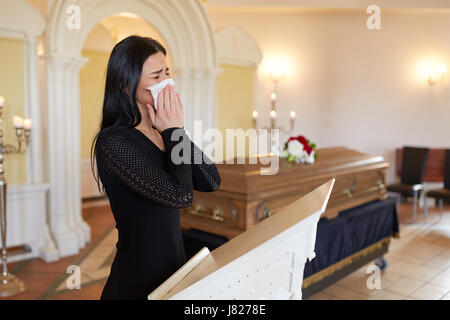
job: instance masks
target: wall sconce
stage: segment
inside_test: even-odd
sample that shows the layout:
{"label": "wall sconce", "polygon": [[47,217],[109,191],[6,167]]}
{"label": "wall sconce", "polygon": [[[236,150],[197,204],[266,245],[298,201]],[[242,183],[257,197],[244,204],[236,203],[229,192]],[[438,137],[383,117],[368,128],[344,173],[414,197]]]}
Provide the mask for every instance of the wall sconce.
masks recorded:
{"label": "wall sconce", "polygon": [[447,73],[447,66],[444,64],[438,65],[430,65],[432,64],[425,66],[425,72],[427,81],[430,86],[432,86],[438,82],[444,82],[446,73]]}
{"label": "wall sconce", "polygon": [[276,56],[270,58],[266,61],[262,67],[267,73],[271,82],[272,82],[276,85],[280,82],[286,79],[288,72],[291,68],[289,61],[288,62],[289,57],[280,56]]}
{"label": "wall sconce", "polygon": [[270,79],[275,83],[277,83],[285,79],[286,77],[286,70],[280,66],[280,69],[271,70],[270,73]]}

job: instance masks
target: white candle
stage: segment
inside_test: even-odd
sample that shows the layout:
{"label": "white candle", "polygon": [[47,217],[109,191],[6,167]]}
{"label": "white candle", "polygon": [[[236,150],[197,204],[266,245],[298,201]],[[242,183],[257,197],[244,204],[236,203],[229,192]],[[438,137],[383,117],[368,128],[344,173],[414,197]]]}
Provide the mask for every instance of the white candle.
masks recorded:
{"label": "white candle", "polygon": [[2,96],[0,96],[0,107],[3,107],[4,106],[5,98]]}
{"label": "white candle", "polygon": [[32,119],[28,118],[29,119],[25,119],[23,123],[24,129],[29,130],[32,128]]}
{"label": "white candle", "polygon": [[275,110],[271,110],[270,113],[270,117],[272,120],[276,119],[276,115],[277,117],[276,112]]}
{"label": "white candle", "polygon": [[13,123],[15,128],[19,128],[17,129],[23,128],[24,122],[22,118],[18,116],[14,116],[13,119]]}
{"label": "white candle", "polygon": [[276,93],[271,93],[270,97],[272,101],[275,101],[277,96]]}
{"label": "white candle", "polygon": [[253,111],[253,119],[256,120],[258,116],[258,112],[257,111]]}
{"label": "white candle", "polygon": [[290,113],[290,117],[291,119],[295,119],[296,115],[295,111],[291,111]]}

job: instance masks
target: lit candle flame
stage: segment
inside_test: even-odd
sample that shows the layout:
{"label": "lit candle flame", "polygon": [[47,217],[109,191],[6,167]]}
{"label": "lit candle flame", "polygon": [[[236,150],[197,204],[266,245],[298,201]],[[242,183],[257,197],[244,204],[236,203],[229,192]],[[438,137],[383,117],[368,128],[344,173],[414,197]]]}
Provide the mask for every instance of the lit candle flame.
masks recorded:
{"label": "lit candle flame", "polygon": [[276,115],[277,117],[276,112],[275,110],[271,110],[270,113],[270,118],[272,119],[276,119]]}
{"label": "lit candle flame", "polygon": [[296,118],[296,114],[295,111],[291,111],[290,113],[290,117],[291,119],[295,119]]}
{"label": "lit candle flame", "polygon": [[17,129],[23,128],[24,122],[22,118],[18,116],[14,116],[13,119],[13,123],[15,128],[19,128]]}
{"label": "lit candle flame", "polygon": [[24,127],[24,129],[29,130],[32,128],[32,119],[28,118],[29,119],[25,119],[23,123]]}

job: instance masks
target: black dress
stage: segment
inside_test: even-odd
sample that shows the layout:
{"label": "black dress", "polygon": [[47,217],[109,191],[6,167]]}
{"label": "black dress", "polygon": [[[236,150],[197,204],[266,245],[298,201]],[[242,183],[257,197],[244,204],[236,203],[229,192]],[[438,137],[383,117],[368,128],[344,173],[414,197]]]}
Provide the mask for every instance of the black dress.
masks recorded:
{"label": "black dress", "polygon": [[[215,165],[189,138],[183,128],[171,127],[161,132],[166,151],[163,151],[140,131],[134,128],[113,127],[103,130],[98,137],[96,158],[99,176],[109,200],[118,231],[117,251],[106,283],[100,299],[147,299],[147,296],[186,262],[180,223],[179,209],[190,206],[193,201],[193,189],[205,192],[216,191],[219,187],[221,178]],[[172,151],[184,157],[183,146],[190,148],[191,162],[179,162],[171,158]],[[194,157],[200,157],[202,163],[194,162]],[[172,132],[178,139],[171,139]]]}

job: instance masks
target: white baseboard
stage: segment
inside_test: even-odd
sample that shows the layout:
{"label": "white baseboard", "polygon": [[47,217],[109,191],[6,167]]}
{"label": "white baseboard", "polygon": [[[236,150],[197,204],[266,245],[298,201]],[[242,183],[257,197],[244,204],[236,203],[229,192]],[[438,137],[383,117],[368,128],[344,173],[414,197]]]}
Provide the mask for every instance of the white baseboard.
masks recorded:
{"label": "white baseboard", "polygon": [[8,262],[12,262],[27,259],[39,257],[43,258],[47,262],[53,261],[58,259],[58,250],[54,247],[54,243],[49,234],[46,216],[47,206],[47,193],[49,189],[49,184],[28,184],[20,185],[11,184],[7,186],[7,219],[6,246],[11,247],[27,245],[31,248],[31,252],[16,255],[8,258]]}

